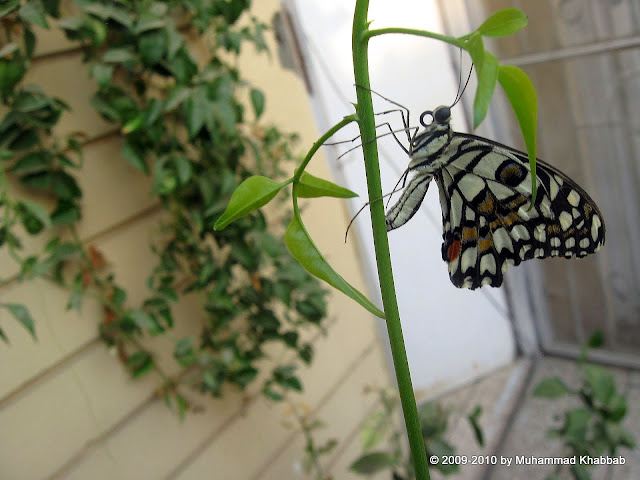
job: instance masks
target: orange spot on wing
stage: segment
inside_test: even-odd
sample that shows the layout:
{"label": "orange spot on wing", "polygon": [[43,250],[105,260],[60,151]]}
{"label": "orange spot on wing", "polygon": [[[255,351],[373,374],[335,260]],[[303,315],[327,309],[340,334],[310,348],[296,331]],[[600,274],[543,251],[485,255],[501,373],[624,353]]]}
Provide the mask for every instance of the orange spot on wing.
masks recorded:
{"label": "orange spot on wing", "polygon": [[487,193],[485,198],[482,202],[478,204],[477,209],[478,212],[486,214],[494,212],[495,206],[495,199],[493,195],[488,192]]}
{"label": "orange spot on wing", "polygon": [[502,217],[502,224],[506,226],[510,226],[514,223],[519,221],[519,218],[517,214],[513,212],[510,212],[506,217]]}
{"label": "orange spot on wing", "polygon": [[476,239],[478,234],[476,226],[472,228],[468,228],[464,227],[462,233],[462,237],[463,241],[475,240]]}
{"label": "orange spot on wing", "polygon": [[554,234],[559,234],[561,233],[560,228],[559,226],[554,224],[549,224],[551,225],[547,225],[547,233],[551,235]]}
{"label": "orange spot on wing", "polygon": [[449,247],[447,251],[447,257],[449,262],[451,262],[455,260],[459,257],[461,250],[461,243],[459,240],[455,240]]}
{"label": "orange spot on wing", "polygon": [[478,240],[478,253],[483,252],[492,248],[492,238],[490,234],[488,236]]}

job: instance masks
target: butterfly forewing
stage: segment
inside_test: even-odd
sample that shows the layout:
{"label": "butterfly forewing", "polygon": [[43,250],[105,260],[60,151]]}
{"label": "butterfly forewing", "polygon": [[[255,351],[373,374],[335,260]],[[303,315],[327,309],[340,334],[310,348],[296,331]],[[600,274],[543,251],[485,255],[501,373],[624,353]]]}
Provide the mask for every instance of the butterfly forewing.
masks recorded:
{"label": "butterfly forewing", "polygon": [[412,151],[412,158],[420,158],[419,166],[399,201],[387,213],[387,229],[391,230],[405,223],[413,216],[423,199],[430,179],[434,177],[438,186],[443,218],[443,234],[442,257],[447,262],[452,283],[456,286],[474,289],[484,285],[501,286],[505,271],[511,266],[532,258],[585,256],[598,250],[604,242],[605,230],[601,214],[597,206],[584,190],[567,176],[547,163],[538,160],[537,167],[538,196],[531,207],[531,174],[527,156],[521,152],[483,138],[468,134],[452,133],[447,148],[441,149],[442,123],[437,128],[437,144],[430,154],[428,138],[429,125],[420,137],[420,152]]}

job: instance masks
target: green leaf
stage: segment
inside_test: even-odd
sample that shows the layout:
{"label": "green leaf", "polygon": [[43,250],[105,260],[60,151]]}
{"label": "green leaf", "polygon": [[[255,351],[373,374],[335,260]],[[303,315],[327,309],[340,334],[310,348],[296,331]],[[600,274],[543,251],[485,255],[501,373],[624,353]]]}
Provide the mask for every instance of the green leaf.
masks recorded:
{"label": "green leaf", "polygon": [[250,97],[254,112],[256,118],[259,118],[262,114],[264,110],[265,104],[265,97],[262,91],[253,87],[250,92]]}
{"label": "green leaf", "polygon": [[514,8],[506,8],[495,13],[488,18],[476,31],[483,35],[490,37],[502,37],[512,35],[526,26],[528,22],[526,15],[521,10]]}
{"label": "green leaf", "polygon": [[475,436],[477,442],[480,447],[484,446],[484,437],[482,429],[479,423],[479,418],[482,412],[482,406],[477,405],[471,414],[467,417],[474,431]]}
{"label": "green leaf", "polygon": [[612,374],[601,367],[589,365],[582,368],[585,375],[585,383],[591,391],[595,400],[601,405],[606,405],[610,400],[612,396],[616,393],[615,380]]}
{"label": "green leaf", "polygon": [[123,145],[121,152],[125,160],[131,165],[145,173],[148,174],[150,173],[148,165],[145,160],[143,151],[130,141],[128,139]]}
{"label": "green leaf", "polygon": [[536,158],[537,106],[537,97],[535,89],[527,74],[519,68],[515,66],[505,65],[500,65],[498,71],[498,79],[508,98],[511,104],[521,129],[526,146],[530,164],[532,183],[532,194],[531,205],[534,204],[537,193]]}
{"label": "green leaf", "polygon": [[164,28],[167,24],[167,18],[160,18],[152,15],[146,14],[142,14],[134,29],[134,33],[138,35],[142,33],[147,31],[160,29]]}
{"label": "green leaf", "polygon": [[205,123],[208,116],[211,115],[210,105],[211,103],[207,97],[205,88],[201,87],[195,90],[187,100],[186,108],[187,124],[188,131],[191,138],[195,137]]}
{"label": "green leaf", "polygon": [[21,304],[11,303],[6,303],[1,305],[3,307],[7,309],[11,314],[31,335],[34,340],[37,340],[35,329],[34,322],[28,310],[25,306]]}
{"label": "green leaf", "polygon": [[[444,440],[440,438],[436,438],[434,439],[430,439],[424,443],[426,443],[427,456],[432,456],[434,455],[440,458],[447,457],[455,455],[455,448]],[[459,471],[459,466],[455,463],[449,463],[445,464],[439,461],[437,464],[431,464],[431,467],[440,471],[446,475],[448,475]]]}
{"label": "green leaf", "polygon": [[31,58],[34,52],[36,44],[36,37],[32,30],[28,28],[25,28],[23,37],[24,39],[25,49],[27,57]]}
{"label": "green leaf", "polygon": [[[43,228],[49,228],[51,225],[51,220],[49,215],[46,209],[41,205],[35,202],[28,200],[22,200],[18,202],[18,205],[22,206],[27,213],[31,216],[35,218],[41,224]],[[38,233],[39,232],[42,228],[38,229]]]}
{"label": "green leaf", "polygon": [[605,337],[603,332],[599,330],[595,332],[587,339],[586,346],[589,348],[600,348],[604,345]]}
{"label": "green leaf", "polygon": [[165,329],[155,320],[153,316],[146,312],[142,310],[136,309],[131,312],[130,315],[131,318],[136,325],[142,329],[153,335],[155,334],[162,333]]}
{"label": "green leaf", "polygon": [[349,469],[354,472],[363,475],[373,475],[384,470],[393,468],[398,462],[395,456],[388,452],[379,451],[363,455],[360,457],[350,465]]}
{"label": "green leaf", "polygon": [[186,185],[191,179],[193,175],[193,165],[191,161],[187,157],[180,155],[173,155],[172,158],[172,162],[175,168],[179,181],[181,185]]}
{"label": "green leaf", "polygon": [[60,14],[60,0],[43,0],[42,2],[45,10],[49,15],[55,18],[59,18]]}
{"label": "green leaf", "polygon": [[17,82],[21,80],[25,72],[25,66],[24,59],[19,54],[10,60],[4,59],[0,59],[0,95],[6,95],[13,89]]}
{"label": "green leaf", "polygon": [[273,389],[269,383],[265,383],[262,390],[263,395],[267,398],[273,401],[281,401],[285,398],[284,397],[281,393]]}
{"label": "green leaf", "polygon": [[113,75],[114,69],[114,65],[109,65],[102,63],[93,63],[90,68],[90,74],[96,81],[100,87],[107,87],[109,84]]}
{"label": "green leaf", "polygon": [[10,343],[7,336],[6,335],[2,329],[1,327],[0,329],[0,339],[1,339],[7,344],[9,344]]}
{"label": "green leaf", "polygon": [[627,411],[626,398],[622,395],[616,392],[609,400],[605,406],[606,411],[608,419],[614,422],[618,422],[622,420],[626,415]]}
{"label": "green leaf", "polygon": [[45,15],[46,13],[43,5],[41,0],[28,0],[20,9],[18,15],[21,19],[29,23],[35,24],[44,28],[48,29],[48,25],[46,21]]}
{"label": "green leaf", "polygon": [[59,200],[57,207],[51,214],[51,218],[52,224],[57,226],[70,225],[78,221],[81,217],[81,211],[79,206],[75,202],[64,200]]}
{"label": "green leaf", "polygon": [[229,101],[215,101],[209,103],[209,107],[213,116],[217,122],[227,133],[235,133],[235,124],[236,118],[235,111]]}
{"label": "green leaf", "polygon": [[19,7],[20,3],[20,0],[10,0],[6,2],[0,7],[0,17],[2,17],[7,15]]}
{"label": "green leaf", "polygon": [[383,440],[385,435],[389,430],[391,426],[391,420],[388,414],[384,411],[379,410],[374,412],[366,418],[360,434],[362,449],[365,451],[369,450],[377,446]]}
{"label": "green leaf", "polygon": [[192,92],[189,88],[182,86],[176,86],[169,91],[166,102],[164,106],[164,111],[166,112],[174,110],[178,106],[184,102],[190,96]]}
{"label": "green leaf", "polygon": [[484,55],[484,61],[481,69],[477,69],[478,84],[473,108],[474,116],[474,120],[473,129],[477,128],[486,116],[491,100],[493,96],[498,78],[498,59],[491,53],[485,50]]}
{"label": "green leaf", "polygon": [[136,57],[134,53],[130,50],[125,48],[113,48],[106,51],[102,56],[103,62],[108,63],[122,63],[126,62],[135,61]]}
{"label": "green leaf", "polygon": [[61,170],[52,172],[52,191],[60,198],[66,200],[70,200],[74,198],[78,198],[82,196],[82,192],[77,183],[74,177]]}
{"label": "green leaf", "polygon": [[285,236],[285,242],[290,252],[302,266],[312,274],[328,283],[330,285],[339,290],[357,302],[369,311],[380,318],[384,318],[384,313],[380,310],[360,292],[343,279],[329,264],[316,247],[298,216],[295,216],[287,228]]}
{"label": "green leaf", "polygon": [[562,380],[557,377],[551,377],[545,379],[540,382],[533,392],[533,397],[546,398],[558,398],[571,392],[571,390],[566,386]]}
{"label": "green leaf", "polygon": [[197,359],[197,357],[193,347],[193,337],[184,337],[176,342],[173,355],[180,365],[184,367],[188,367],[192,365]]}
{"label": "green leaf", "polygon": [[620,436],[620,445],[632,449],[636,447],[636,444],[634,436],[629,432],[625,430],[622,430]]}
{"label": "green leaf", "polygon": [[28,113],[35,112],[51,105],[53,100],[47,96],[39,89],[32,88],[28,90],[26,88],[20,92],[12,106],[14,110],[24,113]]}
{"label": "green leaf", "polygon": [[81,308],[84,297],[84,292],[81,288],[75,288],[71,291],[66,307],[66,311],[73,309],[79,312],[81,311]]}
{"label": "green leaf", "polygon": [[560,432],[570,439],[577,442],[585,442],[589,422],[592,418],[592,414],[587,408],[575,408],[565,413],[565,422]]}
{"label": "green leaf", "polygon": [[144,64],[148,66],[151,66],[160,61],[165,53],[167,48],[167,38],[163,30],[156,30],[143,33],[138,40],[138,47],[141,59]]}
{"label": "green leaf", "polygon": [[484,63],[485,49],[483,43],[482,37],[479,35],[473,35],[466,41],[466,49],[470,55],[475,68],[479,71],[482,67]]}
{"label": "green leaf", "polygon": [[354,192],[331,182],[314,176],[306,172],[303,172],[299,180],[297,191],[298,197],[303,198],[313,198],[326,196],[340,198],[351,198],[359,196]]}
{"label": "green leaf", "polygon": [[130,119],[122,126],[121,131],[122,135],[128,135],[136,131],[142,127],[143,121],[143,114],[139,112],[136,116]]}
{"label": "green leaf", "polygon": [[131,371],[134,378],[139,377],[149,372],[153,367],[153,360],[152,356],[148,353],[143,351],[132,353],[132,355],[127,359],[127,366]]}
{"label": "green leaf", "polygon": [[278,183],[268,178],[261,176],[252,176],[241,183],[233,193],[225,211],[215,223],[214,230],[222,230],[230,223],[260,208],[272,200],[275,196],[287,183]]}
{"label": "green leaf", "polygon": [[51,160],[51,155],[49,151],[43,150],[35,150],[24,155],[15,163],[11,169],[12,172],[18,174],[23,174],[30,173],[47,169]]}

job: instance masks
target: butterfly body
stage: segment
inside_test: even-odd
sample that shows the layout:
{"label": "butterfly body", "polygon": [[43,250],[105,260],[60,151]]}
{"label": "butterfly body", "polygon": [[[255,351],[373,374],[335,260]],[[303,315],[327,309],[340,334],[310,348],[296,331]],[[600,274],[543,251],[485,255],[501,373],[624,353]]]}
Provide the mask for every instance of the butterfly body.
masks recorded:
{"label": "butterfly body", "polygon": [[[473,135],[454,132],[450,127],[450,107],[440,106],[435,111],[422,113],[421,122],[425,128],[410,138],[408,173],[414,173],[398,202],[390,208],[386,215],[387,231],[396,229],[408,221],[420,207],[431,181],[435,180],[439,191],[443,222],[442,258],[447,263],[451,281],[456,287],[473,289],[486,285],[501,287],[504,273],[509,267],[533,258],[584,256],[595,252],[604,244],[605,228],[601,213],[595,203],[583,189],[562,172],[541,160],[537,161],[537,175],[538,192],[535,202],[531,207],[531,173],[527,155],[523,153],[493,141]],[[425,124],[423,118],[427,113],[434,118],[430,124]]]}

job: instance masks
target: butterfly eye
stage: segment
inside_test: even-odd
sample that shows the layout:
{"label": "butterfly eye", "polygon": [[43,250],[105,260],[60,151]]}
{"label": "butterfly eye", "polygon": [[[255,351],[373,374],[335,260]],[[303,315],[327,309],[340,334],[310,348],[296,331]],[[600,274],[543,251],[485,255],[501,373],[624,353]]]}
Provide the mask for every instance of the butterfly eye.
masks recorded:
{"label": "butterfly eye", "polygon": [[448,122],[450,118],[451,112],[450,113],[450,109],[451,108],[444,106],[437,108],[433,116],[435,120],[438,124],[443,124]]}
{"label": "butterfly eye", "polygon": [[[427,128],[432,122],[434,118],[434,115],[432,111],[426,111],[422,113],[420,117],[420,123],[423,127]],[[431,119],[427,125],[425,122],[424,117],[427,116],[427,115],[431,117]]]}

